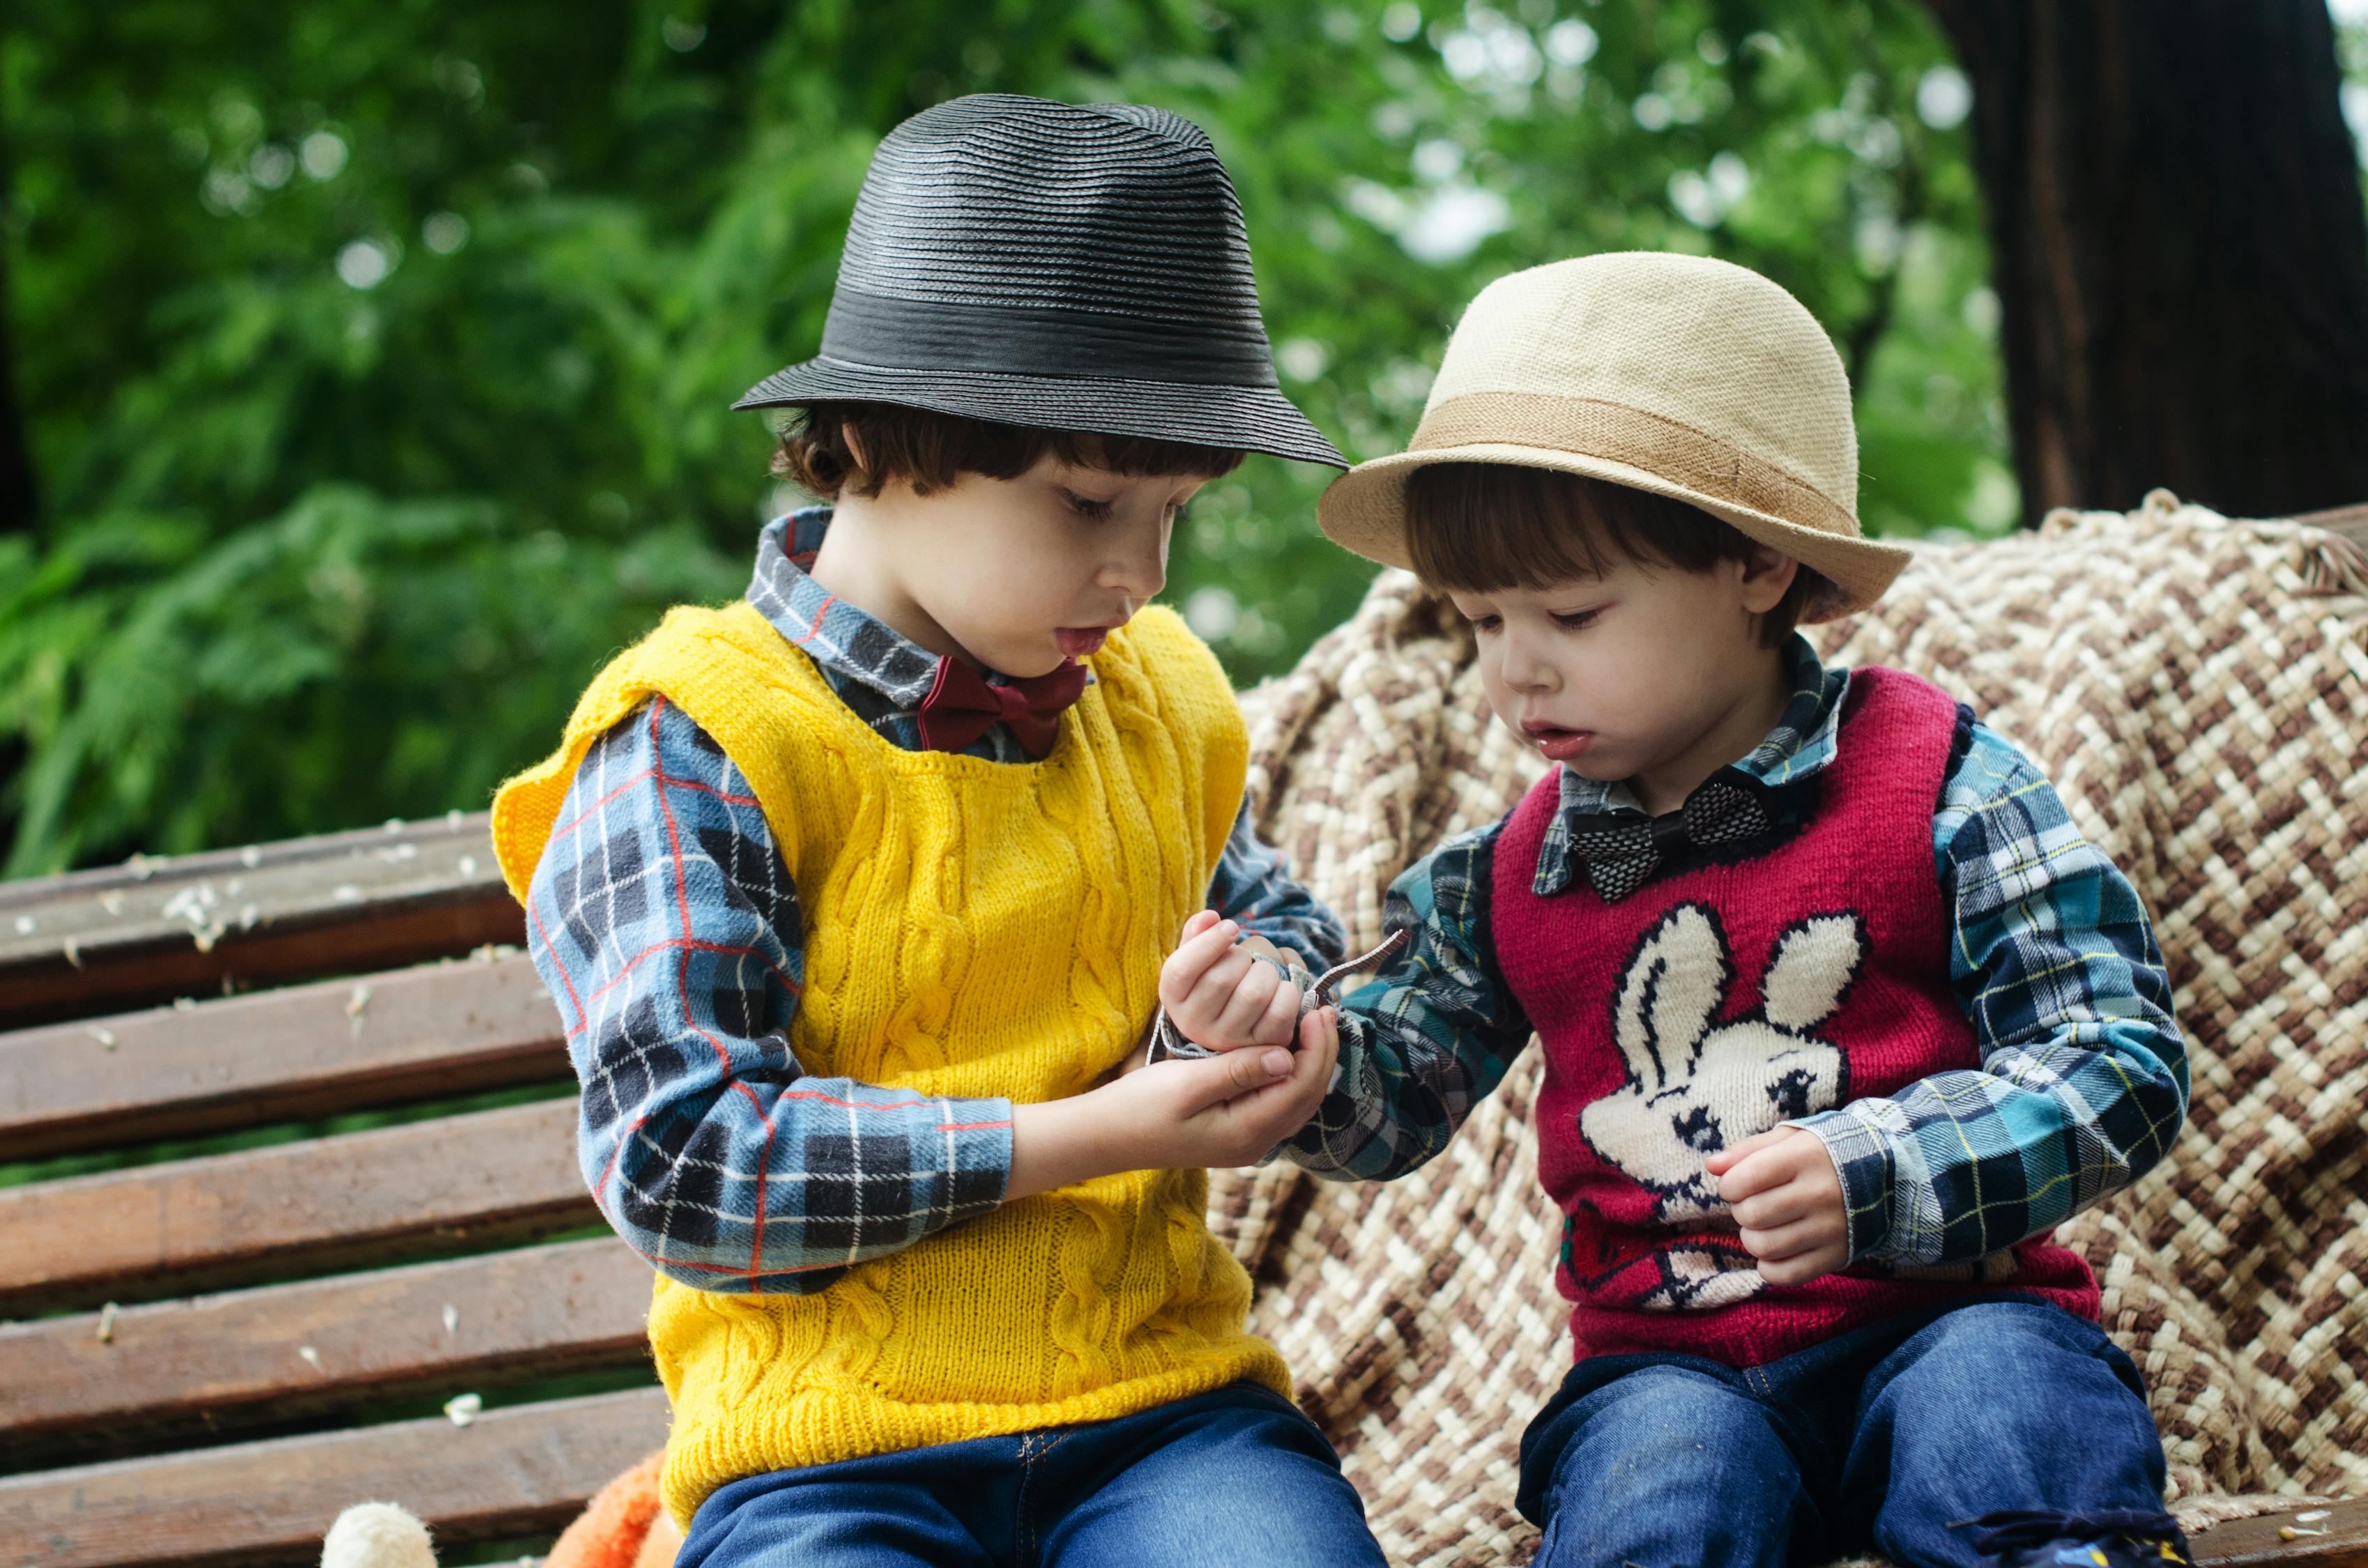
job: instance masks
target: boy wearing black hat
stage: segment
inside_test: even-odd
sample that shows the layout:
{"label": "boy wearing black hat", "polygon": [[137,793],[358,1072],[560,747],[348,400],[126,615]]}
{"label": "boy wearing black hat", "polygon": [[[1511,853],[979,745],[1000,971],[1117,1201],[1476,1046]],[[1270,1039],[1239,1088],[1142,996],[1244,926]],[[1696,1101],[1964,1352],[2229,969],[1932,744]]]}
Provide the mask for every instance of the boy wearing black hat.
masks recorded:
{"label": "boy wearing black hat", "polygon": [[820,357],[767,379],[739,406],[790,410],[779,468],[836,503],[769,525],[747,597],[720,610],[681,608],[595,678],[552,756],[503,787],[494,837],[584,1084],[580,1157],[603,1214],[658,1270],[650,1337],[675,1412],[663,1487],[692,1566],[798,1561],[1380,1563],[1359,1503],[1271,1348],[1243,1332],[1249,1280],[1203,1223],[1204,1166],[1253,1160],[1311,1113],[1331,1069],[1330,1035],[1260,971],[1243,984],[1244,1028],[1275,1047],[1112,1075],[1150,1022],[1168,937],[1205,900],[1239,930],[1332,961],[1340,932],[1243,823],[1244,726],[1216,660],[1154,597],[1178,509],[1250,449],[1339,465],[1340,458],[1275,387],[1235,199],[1204,134],[1163,110],[981,96],[925,111],[883,142],[858,200]]}

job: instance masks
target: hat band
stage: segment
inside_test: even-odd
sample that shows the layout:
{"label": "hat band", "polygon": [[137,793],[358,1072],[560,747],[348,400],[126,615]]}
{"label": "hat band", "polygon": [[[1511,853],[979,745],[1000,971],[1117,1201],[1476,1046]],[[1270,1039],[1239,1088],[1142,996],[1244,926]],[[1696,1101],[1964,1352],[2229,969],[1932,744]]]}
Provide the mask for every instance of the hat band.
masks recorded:
{"label": "hat band", "polygon": [[859,365],[904,369],[987,371],[1068,379],[1111,379],[1199,385],[1271,387],[1279,385],[1262,328],[1232,322],[1181,323],[1101,312],[973,304],[871,295],[842,287],[834,294],[820,349],[825,358]]}
{"label": "hat band", "polygon": [[1855,538],[1861,532],[1852,513],[1775,465],[1683,423],[1622,403],[1540,393],[1485,392],[1455,395],[1427,410],[1407,449],[1411,452],[1490,443],[1527,445],[1622,463],[1648,472],[1717,502],[1820,532]]}

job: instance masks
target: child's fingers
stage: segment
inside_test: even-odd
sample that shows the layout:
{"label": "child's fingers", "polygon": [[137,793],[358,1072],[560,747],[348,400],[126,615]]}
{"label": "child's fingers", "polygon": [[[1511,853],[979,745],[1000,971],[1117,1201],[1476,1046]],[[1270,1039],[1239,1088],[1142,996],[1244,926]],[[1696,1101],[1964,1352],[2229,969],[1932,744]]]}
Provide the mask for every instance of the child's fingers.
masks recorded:
{"label": "child's fingers", "polygon": [[1206,931],[1223,918],[1215,910],[1204,908],[1190,915],[1184,925],[1179,938],[1179,945]]}
{"label": "child's fingers", "polygon": [[[1337,1032],[1326,1027],[1302,1029],[1303,1048],[1292,1056],[1287,1081],[1273,1082],[1227,1108],[1240,1112],[1247,1122],[1256,1127],[1264,1150],[1296,1130],[1306,1119],[1327,1088],[1337,1051]],[[1275,1052],[1271,1050],[1236,1054],[1271,1056]]]}
{"label": "child's fingers", "polygon": [[1263,936],[1256,932],[1244,930],[1236,944],[1239,949],[1258,956],[1279,961],[1282,959],[1282,951]]}
{"label": "child's fingers", "polygon": [[1185,938],[1162,966],[1159,990],[1162,1003],[1173,1011],[1183,1005],[1212,970],[1224,963],[1232,952],[1234,940],[1239,928],[1231,922],[1219,919]]}
{"label": "child's fingers", "polygon": [[1302,1054],[1319,1053],[1327,1057],[1337,1057],[1338,1008],[1328,1005],[1307,1013],[1298,1022],[1299,1049]]}
{"label": "child's fingers", "polygon": [[1244,1042],[1240,1024],[1228,1024],[1228,1014],[1241,987],[1253,982],[1255,964],[1235,950],[1222,957],[1203,973],[1182,1000],[1169,1006],[1170,1018],[1188,1037],[1208,1047],[1220,1049]]}
{"label": "child's fingers", "polygon": [[1708,1156],[1704,1162],[1704,1171],[1714,1178],[1723,1177],[1738,1164],[1751,1155],[1790,1136],[1797,1129],[1780,1127],[1755,1135]]}
{"label": "child's fingers", "polygon": [[1758,1271],[1770,1285],[1781,1287],[1803,1284],[1846,1267],[1849,1261],[1846,1244],[1835,1244],[1792,1255],[1780,1259],[1765,1260],[1759,1263]]}
{"label": "child's fingers", "polygon": [[1293,1103],[1301,1108],[1289,1131],[1294,1131],[1328,1089],[1338,1052],[1337,1009],[1326,1007],[1316,1010],[1302,1026],[1300,1035],[1304,1047],[1294,1057],[1292,1079]]}
{"label": "child's fingers", "polygon": [[1286,1081],[1276,1081],[1227,1108],[1241,1112],[1247,1138],[1258,1146],[1255,1158],[1299,1129],[1312,1114],[1328,1086],[1337,1052],[1337,1033],[1327,1028],[1318,1031],[1303,1031],[1303,1038],[1313,1040],[1293,1055],[1292,1070]]}
{"label": "child's fingers", "polygon": [[1304,1046],[1300,1055],[1313,1060],[1294,1062],[1293,1079],[1315,1085],[1315,1098],[1329,1091],[1339,1048],[1338,1008],[1329,1006],[1317,1009],[1311,1021],[1304,1023],[1300,1033]]}
{"label": "child's fingers", "polygon": [[1722,1199],[1732,1206],[1781,1187],[1791,1179],[1792,1169],[1777,1151],[1762,1148],[1751,1152],[1729,1166],[1725,1175],[1717,1178],[1717,1190]]}
{"label": "child's fingers", "polygon": [[1241,1094],[1207,1112],[1204,1119],[1213,1124],[1204,1147],[1212,1163],[1232,1165],[1258,1161],[1305,1123],[1324,1096],[1333,1074],[1337,1034],[1328,1028],[1303,1031],[1307,1043],[1294,1055],[1273,1049],[1227,1053],[1235,1057],[1257,1057],[1267,1062],[1279,1056],[1288,1057],[1292,1065],[1288,1075]]}
{"label": "child's fingers", "polygon": [[1332,1084],[1338,1055],[1338,1042],[1337,1008],[1326,1007],[1310,1016],[1314,1025],[1304,1024],[1301,1030],[1302,1049],[1296,1053],[1291,1081],[1290,1113],[1276,1135],[1276,1142],[1298,1131],[1315,1111]]}
{"label": "child's fingers", "polygon": [[1300,993],[1297,985],[1281,982],[1280,978],[1273,995],[1252,1030],[1251,1037],[1256,1044],[1289,1047],[1296,1037],[1300,1016]]}
{"label": "child's fingers", "polygon": [[1731,1216],[1739,1227],[1746,1230],[1770,1230],[1808,1217],[1820,1211],[1817,1194],[1804,1184],[1788,1177],[1778,1184],[1758,1191],[1738,1202],[1731,1203]]}
{"label": "child's fingers", "polygon": [[1260,1040],[1257,1033],[1279,990],[1288,990],[1281,974],[1273,964],[1249,960],[1235,981],[1218,1015],[1210,1043],[1222,1045],[1253,1041],[1262,1044],[1288,1045],[1288,1038],[1273,1040]]}
{"label": "child's fingers", "polygon": [[1771,1227],[1744,1227],[1741,1232],[1742,1242],[1754,1257],[1763,1262],[1781,1261],[1812,1250],[1831,1241],[1830,1228],[1820,1216],[1809,1216]]}
{"label": "child's fingers", "polygon": [[1206,1058],[1158,1063],[1160,1070],[1174,1069],[1170,1080],[1179,1116],[1190,1117],[1243,1096],[1280,1085],[1292,1077],[1295,1059],[1290,1051],[1276,1049],[1226,1051]]}

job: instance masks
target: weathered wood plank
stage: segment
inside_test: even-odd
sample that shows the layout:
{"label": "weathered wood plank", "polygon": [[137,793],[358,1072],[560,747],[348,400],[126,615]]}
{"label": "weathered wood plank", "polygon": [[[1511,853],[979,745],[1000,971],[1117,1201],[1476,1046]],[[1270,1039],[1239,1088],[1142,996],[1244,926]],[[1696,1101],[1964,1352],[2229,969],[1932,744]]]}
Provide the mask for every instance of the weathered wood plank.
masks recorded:
{"label": "weathered wood plank", "polygon": [[157,1450],[199,1431],[250,1422],[295,1418],[374,1398],[488,1388],[545,1375],[647,1362],[645,1322],[652,1270],[619,1240],[566,1243],[151,1305],[0,1325],[1,1458],[54,1464],[80,1455]]}
{"label": "weathered wood plank", "polygon": [[565,1076],[569,1070],[559,1016],[525,954],[512,953],[478,961],[447,961],[393,972],[0,1034],[0,1151],[9,1159],[27,1159]]}
{"label": "weathered wood plank", "polygon": [[668,1416],[663,1392],[655,1388],[488,1411],[464,1429],[438,1418],[0,1479],[0,1535],[11,1562],[32,1568],[258,1568],[317,1561],[321,1539],[342,1508],[367,1498],[397,1501],[427,1520],[443,1546],[556,1528],[567,1522],[603,1484],[664,1442]]}
{"label": "weathered wood plank", "polygon": [[2198,1568],[2368,1568],[2368,1502],[2353,1502],[2226,1523],[2195,1537],[2191,1543]]}
{"label": "weathered wood plank", "polygon": [[137,858],[123,866],[0,884],[0,1027],[14,1027],[266,983],[389,967],[467,951],[484,944],[523,942],[523,915],[505,889],[491,850],[486,815],[452,812],[447,818],[171,858]]}
{"label": "weathered wood plank", "polygon": [[471,1244],[534,1237],[598,1220],[576,1167],[574,1140],[577,1105],[570,1097],[262,1149],[0,1190],[0,1316],[247,1284],[292,1271],[309,1274],[417,1257]]}

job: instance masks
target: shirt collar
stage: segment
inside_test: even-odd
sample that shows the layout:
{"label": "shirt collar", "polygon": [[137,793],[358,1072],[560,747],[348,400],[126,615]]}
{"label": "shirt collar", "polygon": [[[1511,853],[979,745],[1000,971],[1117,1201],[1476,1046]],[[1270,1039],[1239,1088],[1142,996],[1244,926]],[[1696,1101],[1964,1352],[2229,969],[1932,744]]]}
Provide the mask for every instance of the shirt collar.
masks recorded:
{"label": "shirt collar", "polygon": [[[1795,632],[1784,648],[1785,670],[1793,690],[1776,724],[1752,752],[1734,765],[1736,770],[1769,787],[1782,784],[1822,771],[1836,755],[1839,720],[1849,679],[1848,669],[1826,670],[1805,638]],[[1560,770],[1558,804],[1541,848],[1532,888],[1541,898],[1559,892],[1572,881],[1569,845],[1574,819],[1591,814],[1620,813],[1646,814],[1625,780],[1605,783],[1585,778],[1565,766]]]}
{"label": "shirt collar", "polygon": [[[833,517],[833,507],[818,504],[773,519],[760,533],[747,600],[786,638],[830,675],[860,683],[884,696],[899,710],[917,710],[937,678],[939,658],[857,606],[837,597],[807,574]],[[990,685],[1007,684],[1008,676],[989,671],[985,677]]]}

